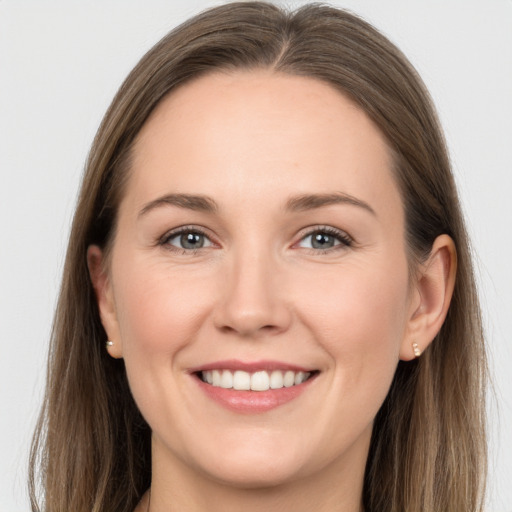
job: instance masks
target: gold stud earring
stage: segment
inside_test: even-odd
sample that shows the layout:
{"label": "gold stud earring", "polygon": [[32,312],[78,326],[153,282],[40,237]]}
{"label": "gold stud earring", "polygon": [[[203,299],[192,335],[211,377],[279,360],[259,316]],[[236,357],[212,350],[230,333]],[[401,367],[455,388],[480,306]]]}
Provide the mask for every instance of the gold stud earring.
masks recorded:
{"label": "gold stud earring", "polygon": [[421,356],[421,350],[416,342],[412,343],[412,346],[415,357],[417,358]]}

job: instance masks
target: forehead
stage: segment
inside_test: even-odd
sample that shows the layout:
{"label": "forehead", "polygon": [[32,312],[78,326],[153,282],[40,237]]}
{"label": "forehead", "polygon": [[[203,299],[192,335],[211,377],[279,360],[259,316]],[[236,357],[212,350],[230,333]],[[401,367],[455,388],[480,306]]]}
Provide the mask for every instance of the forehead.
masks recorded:
{"label": "forehead", "polygon": [[368,202],[401,201],[391,171],[391,154],[380,131],[362,110],[334,87],[313,78],[280,74],[265,70],[228,73],[214,73],[188,83],[169,94],[157,107],[138,135],[134,149],[132,170],[127,193],[136,204],[168,192],[204,194],[217,197],[220,201],[241,197],[247,205],[253,199],[257,203],[279,191],[282,196],[304,193],[337,191],[353,195]]}

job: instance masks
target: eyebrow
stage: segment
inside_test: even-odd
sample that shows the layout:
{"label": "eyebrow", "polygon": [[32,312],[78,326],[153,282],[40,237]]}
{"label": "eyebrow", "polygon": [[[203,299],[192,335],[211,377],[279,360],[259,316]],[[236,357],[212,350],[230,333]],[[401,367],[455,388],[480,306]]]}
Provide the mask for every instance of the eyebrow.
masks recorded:
{"label": "eyebrow", "polygon": [[285,208],[287,211],[298,212],[310,210],[332,205],[341,204],[346,204],[362,208],[377,217],[377,215],[374,209],[367,203],[355,197],[345,193],[335,192],[336,193],[318,194],[306,194],[290,198],[287,202]]}
{"label": "eyebrow", "polygon": [[[292,197],[285,203],[285,210],[292,212],[301,212],[338,204],[346,204],[362,208],[375,216],[377,216],[372,207],[367,203],[355,197],[345,193],[337,192],[336,193],[318,194],[305,194]],[[186,209],[208,213],[216,213],[219,209],[217,204],[212,198],[202,195],[195,195],[179,193],[171,193],[160,197],[146,204],[141,210],[138,215],[138,218],[159,207],[167,205],[175,206]]]}
{"label": "eyebrow", "polygon": [[166,205],[176,206],[181,208],[208,213],[215,213],[218,209],[217,205],[214,200],[206,196],[186,194],[180,194],[175,193],[171,194],[167,194],[156,199],[146,204],[141,210],[138,215],[139,218],[158,207]]}

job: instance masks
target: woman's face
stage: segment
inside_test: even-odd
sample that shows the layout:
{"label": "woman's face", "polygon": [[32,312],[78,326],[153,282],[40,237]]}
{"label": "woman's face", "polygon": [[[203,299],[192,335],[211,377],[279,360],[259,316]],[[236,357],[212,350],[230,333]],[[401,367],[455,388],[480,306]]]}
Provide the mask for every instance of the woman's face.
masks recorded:
{"label": "woman's face", "polygon": [[208,75],[178,89],[161,103],[140,132],[134,149],[132,170],[121,206],[101,312],[109,338],[116,342],[111,353],[124,358],[133,396],[153,432],[154,463],[163,468],[182,468],[239,486],[256,486],[280,483],[335,471],[362,473],[374,418],[387,393],[400,355],[411,342],[407,324],[418,304],[410,283],[404,237],[404,215],[399,192],[392,176],[390,154],[381,133],[359,108],[330,86],[310,78],[254,71]]}

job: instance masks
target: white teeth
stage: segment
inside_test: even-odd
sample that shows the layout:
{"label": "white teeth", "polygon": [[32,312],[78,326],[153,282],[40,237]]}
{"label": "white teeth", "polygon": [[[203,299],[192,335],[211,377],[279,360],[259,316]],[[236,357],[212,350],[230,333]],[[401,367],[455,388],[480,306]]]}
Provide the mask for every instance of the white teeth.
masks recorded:
{"label": "white teeth", "polygon": [[290,387],[294,385],[295,381],[295,375],[293,371],[287,371],[284,375],[284,379],[283,379],[285,388],[286,387]]}
{"label": "white teeth", "polygon": [[221,385],[221,372],[218,370],[213,370],[212,373],[212,385],[218,387],[222,386]]}
{"label": "white teeth", "polygon": [[220,387],[227,389],[229,389],[233,387],[233,374],[228,370],[223,370],[222,373],[221,378]]}
{"label": "white teeth", "polygon": [[309,378],[310,372],[294,372],[289,370],[284,372],[277,370],[271,372],[263,371],[258,371],[252,374],[239,370],[233,372],[229,370],[209,370],[202,372],[202,379],[209,384],[227,389],[243,390],[264,391],[271,389],[278,389],[301,384]]}
{"label": "white teeth", "polygon": [[269,389],[270,381],[268,373],[265,371],[260,371],[255,373],[251,377],[251,390],[256,391],[265,391]]}
{"label": "white teeth", "polygon": [[270,388],[273,389],[278,389],[283,387],[283,375],[281,371],[274,371],[271,373],[270,380]]}
{"label": "white teeth", "polygon": [[251,375],[244,371],[235,371],[233,378],[233,388],[237,390],[251,390]]}

